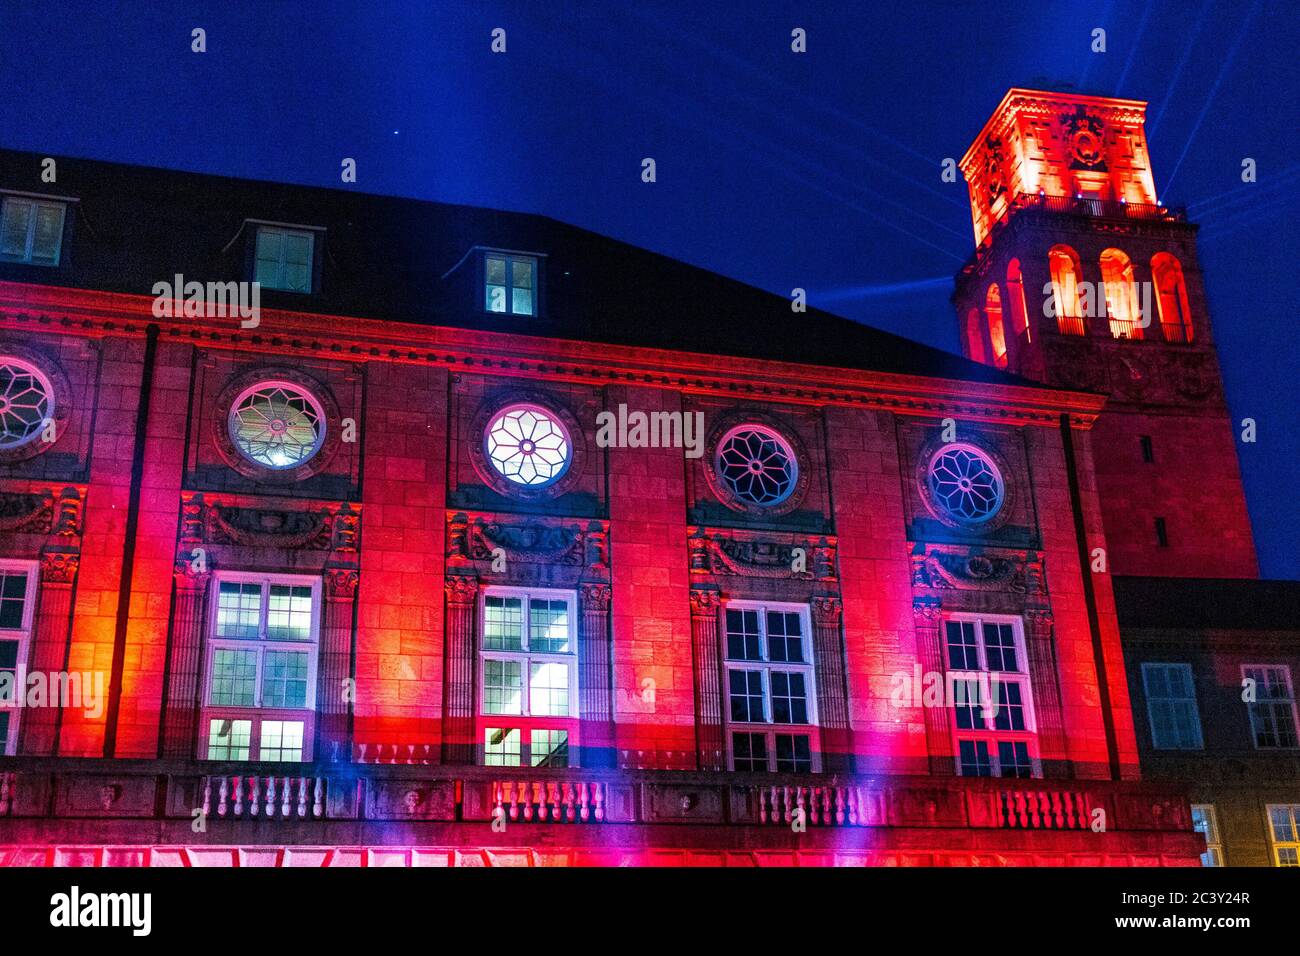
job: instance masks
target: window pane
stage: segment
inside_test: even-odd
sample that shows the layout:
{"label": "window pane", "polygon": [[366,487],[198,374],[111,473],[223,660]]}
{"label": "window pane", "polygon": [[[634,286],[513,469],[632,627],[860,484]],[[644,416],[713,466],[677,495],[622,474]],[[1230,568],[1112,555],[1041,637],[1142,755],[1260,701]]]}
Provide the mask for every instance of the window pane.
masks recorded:
{"label": "window pane", "polygon": [[262,706],[272,708],[303,708],[307,706],[308,669],[309,655],[304,651],[277,651],[267,650],[265,654],[263,665],[263,681]]}
{"label": "window pane", "polygon": [[769,651],[769,660],[790,663],[804,663],[805,659],[801,631],[801,616],[794,612],[778,612],[768,611],[767,616]]}
{"label": "window pane", "polygon": [[216,706],[255,706],[255,691],[257,667],[257,651],[252,649],[213,648],[209,704]]}
{"label": "window pane", "polygon": [[486,282],[490,285],[497,285],[504,286],[506,281],[506,270],[504,258],[496,256],[487,256],[485,262]]}
{"label": "window pane", "polygon": [[215,718],[210,721],[207,756],[211,760],[248,760],[250,755],[251,720],[235,720],[224,718]]}
{"label": "window pane", "polygon": [[530,746],[530,762],[532,766],[568,767],[568,732],[563,730],[534,729],[531,733]]}
{"label": "window pane", "polygon": [[10,722],[10,713],[6,712],[0,712],[0,755],[8,755],[7,746]]}
{"label": "window pane", "polygon": [[997,686],[997,712],[994,719],[995,727],[1000,730],[1022,731],[1026,729],[1026,725],[1021,686],[1015,682],[998,681]]}
{"label": "window pane", "polygon": [[534,315],[534,310],[531,291],[515,289],[512,296],[512,307],[511,311],[515,314],[526,315]]}
{"label": "window pane", "polygon": [[741,772],[765,772],[768,768],[766,735],[759,733],[734,733],[732,737],[733,741],[733,769]]}
{"label": "window pane", "polygon": [[14,258],[25,259],[27,255],[27,240],[34,204],[29,200],[6,198],[3,202],[3,213],[0,222],[0,255]]}
{"label": "window pane", "polygon": [[518,728],[488,728],[485,732],[485,742],[484,763],[488,766],[520,766],[520,732]]}
{"label": "window pane", "polygon": [[992,671],[1005,671],[1014,672],[1019,671],[1013,630],[1010,624],[991,624],[985,623],[983,628],[988,669]]}
{"label": "window pane", "polygon": [[312,636],[312,588],[308,586],[271,584],[269,590],[267,625],[267,638],[273,640],[310,640]]}
{"label": "window pane", "polygon": [[998,743],[1000,776],[1005,777],[1031,777],[1033,768],[1029,755],[1027,743],[1020,741],[1003,741]]}
{"label": "window pane", "polygon": [[569,712],[569,665],[558,662],[535,662],[530,664],[530,714],[537,716],[567,716]]}
{"label": "window pane", "polygon": [[979,668],[974,623],[968,622],[948,621],[946,627],[950,668],[961,670],[975,670]]}
{"label": "window pane", "polygon": [[530,599],[529,646],[531,650],[543,653],[567,653],[571,651],[568,621],[568,604],[566,600],[548,599]]}
{"label": "window pane", "polygon": [[[8,640],[0,639],[0,702],[11,702],[19,699],[19,689],[17,685],[17,662],[20,643],[16,640]],[[0,733],[0,749],[4,743],[4,735]]]}
{"label": "window pane", "polygon": [[761,660],[758,610],[748,609],[728,609],[726,613],[727,645],[727,658],[734,660]]}
{"label": "window pane", "polygon": [[981,683],[976,680],[953,680],[953,692],[956,726],[963,730],[983,729],[985,725],[983,715],[985,701],[981,701]]}
{"label": "window pane", "polygon": [[27,580],[26,572],[0,571],[0,629],[19,629],[23,628]]}
{"label": "window pane", "polygon": [[508,661],[485,659],[483,663],[484,680],[483,699],[483,712],[487,714],[512,714],[517,715],[522,713],[522,664],[518,661]]}
{"label": "window pane", "polygon": [[224,581],[219,586],[216,632],[218,637],[256,639],[259,635],[261,600],[261,584]]}
{"label": "window pane", "polygon": [[42,203],[37,206],[36,219],[31,256],[32,261],[50,264],[58,264],[63,226],[65,207],[60,204]]}
{"label": "window pane", "polygon": [[530,290],[534,288],[534,264],[532,260],[516,258],[512,260],[512,284],[515,290]]}
{"label": "window pane", "polygon": [[731,720],[738,722],[765,722],[765,717],[762,684],[762,671],[729,670],[729,678]]}
{"label": "window pane", "polygon": [[280,230],[267,227],[260,227],[257,233],[255,255],[256,262],[255,273],[255,280],[267,288],[278,289],[282,283],[281,265],[284,251],[284,233]]}
{"label": "window pane", "polygon": [[489,595],[485,597],[484,612],[484,648],[488,650],[518,651],[523,649],[522,599],[518,597],[505,597],[497,595]]}
{"label": "window pane", "polygon": [[804,674],[800,673],[790,673],[773,670],[770,675],[772,699],[773,722],[784,724],[808,724],[807,699]]}
{"label": "window pane", "polygon": [[263,761],[280,762],[302,762],[304,727],[304,721],[288,721],[268,720],[262,722],[259,752],[259,759]]}
{"label": "window pane", "polygon": [[959,744],[959,751],[961,770],[961,776],[991,776],[992,771],[987,742],[981,741],[961,740]]}
{"label": "window pane", "polygon": [[775,734],[776,752],[776,771],[783,772],[808,773],[812,768],[809,738],[804,735]]}

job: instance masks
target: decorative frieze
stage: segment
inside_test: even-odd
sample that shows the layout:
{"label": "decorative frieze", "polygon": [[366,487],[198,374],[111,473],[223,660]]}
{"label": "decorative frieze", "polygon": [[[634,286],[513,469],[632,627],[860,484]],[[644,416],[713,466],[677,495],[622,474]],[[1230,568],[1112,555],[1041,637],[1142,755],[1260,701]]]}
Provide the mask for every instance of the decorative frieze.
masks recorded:
{"label": "decorative frieze", "polygon": [[84,490],[74,486],[68,486],[61,488],[30,492],[0,492],[0,533],[20,533],[76,537],[81,535],[84,500]]}
{"label": "decorative frieze", "polygon": [[1042,594],[1043,585],[1042,556],[1039,552],[986,549],[948,545],[914,544],[911,557],[913,588],[1002,592],[1023,596]]}
{"label": "decorative frieze", "polygon": [[694,527],[688,529],[689,566],[692,573],[753,578],[835,581],[837,577],[836,563],[837,541],[833,536],[825,536]]}
{"label": "decorative frieze", "polygon": [[297,509],[286,507],[255,507],[211,497],[202,492],[183,495],[179,536],[181,545],[206,544],[351,553],[357,551],[359,545],[360,519],[359,506],[344,502],[315,508]]}
{"label": "decorative frieze", "polygon": [[584,524],[569,522],[563,519],[504,516],[476,513],[457,512],[447,515],[446,555],[451,565],[504,559],[506,563],[538,564],[604,570],[608,568],[608,525],[600,521],[591,521]]}

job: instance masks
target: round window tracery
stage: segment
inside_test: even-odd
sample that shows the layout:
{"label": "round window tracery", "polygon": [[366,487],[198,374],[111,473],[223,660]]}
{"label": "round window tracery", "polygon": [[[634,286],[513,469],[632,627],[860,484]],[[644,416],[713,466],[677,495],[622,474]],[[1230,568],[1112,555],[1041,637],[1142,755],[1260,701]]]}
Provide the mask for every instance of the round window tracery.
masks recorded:
{"label": "round window tracery", "polygon": [[229,419],[229,434],[235,446],[243,456],[253,463],[275,470],[296,468],[313,458],[321,448],[325,435],[325,416],[318,401],[305,390],[284,382],[261,382],[240,393],[232,403]]}
{"label": "round window tracery", "polygon": [[488,461],[493,469],[510,483],[531,488],[543,487],[560,479],[568,468],[572,459],[572,448],[568,432],[557,416],[536,405],[521,403],[508,406],[492,417],[485,431],[485,448]]}
{"label": "round window tracery", "polygon": [[718,443],[715,461],[717,474],[733,495],[742,502],[762,507],[774,506],[786,500],[795,489],[798,476],[798,459],[789,443],[772,429],[752,424],[743,424],[728,431]]}
{"label": "round window tracery", "polygon": [[928,469],[927,480],[930,491],[937,505],[946,511],[949,516],[962,523],[973,524],[991,519],[1001,509],[1005,495],[1005,484],[1000,472],[991,458],[977,447],[965,444],[950,444],[939,449],[932,458]]}
{"label": "round window tracery", "polygon": [[44,423],[52,417],[54,409],[53,389],[48,379],[33,365],[12,357],[2,357],[0,361],[0,449],[14,449],[29,444],[40,435]]}

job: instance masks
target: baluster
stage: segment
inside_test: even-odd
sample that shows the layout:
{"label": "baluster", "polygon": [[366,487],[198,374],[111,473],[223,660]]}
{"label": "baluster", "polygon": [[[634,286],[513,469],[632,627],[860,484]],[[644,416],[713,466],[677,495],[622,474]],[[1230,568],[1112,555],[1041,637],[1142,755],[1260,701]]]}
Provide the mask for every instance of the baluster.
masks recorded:
{"label": "baluster", "polygon": [[835,795],[834,799],[835,805],[835,816],[836,824],[842,826],[845,822],[845,787],[834,787]]}
{"label": "baluster", "polygon": [[14,785],[13,780],[13,775],[9,773],[0,773],[0,816],[7,814],[11,801],[11,789]]}
{"label": "baluster", "polygon": [[313,799],[313,815],[320,818],[323,814],[324,782],[324,778],[318,777],[315,780]]}
{"label": "baluster", "polygon": [[566,815],[567,821],[571,823],[575,821],[576,816],[575,803],[575,795],[573,785],[567,782],[563,784],[563,789],[566,807]]}
{"label": "baluster", "polygon": [[265,814],[268,819],[273,819],[275,815],[276,793],[276,780],[274,776],[271,776],[266,779],[266,801]]}
{"label": "baluster", "polygon": [[1062,829],[1064,825],[1063,796],[1058,790],[1051,793],[1051,807],[1053,824],[1055,829]]}
{"label": "baluster", "polygon": [[306,814],[307,788],[307,777],[299,777],[298,789],[297,816],[301,819],[305,818]]}
{"label": "baluster", "polygon": [[525,821],[531,821],[534,813],[534,805],[537,795],[537,784],[533,784],[531,793],[530,795],[528,783],[522,781],[518,784],[523,805],[523,815]]}
{"label": "baluster", "polygon": [[518,819],[520,811],[520,805],[523,801],[523,793],[516,794],[516,785],[514,781],[505,781],[505,788],[506,795],[509,802],[509,817],[512,821]]}
{"label": "baluster", "polygon": [[806,805],[806,799],[807,787],[799,786],[794,788],[795,809],[791,814],[791,819],[794,819],[795,813],[802,810],[801,816],[806,827],[810,815]]}
{"label": "baluster", "polygon": [[849,823],[854,826],[858,825],[862,819],[863,811],[860,804],[861,798],[861,794],[857,787],[852,787],[847,791],[848,807],[848,815]]}
{"label": "baluster", "polygon": [[368,745],[365,743],[360,743],[356,745],[358,752],[357,762],[363,764],[366,762],[366,757]]}
{"label": "baluster", "polygon": [[1041,792],[1031,792],[1027,795],[1029,796],[1030,826],[1035,829],[1041,828],[1043,824],[1041,812]]}
{"label": "baluster", "polygon": [[595,804],[594,815],[597,822],[603,821],[604,817],[604,800],[605,796],[603,784],[597,783],[593,785],[593,792]]}
{"label": "baluster", "polygon": [[287,819],[290,815],[291,796],[290,777],[283,777],[281,783],[282,787],[281,802],[281,816]]}
{"label": "baluster", "polygon": [[211,812],[211,778],[204,776],[201,781],[202,793],[202,806],[201,811],[202,817],[206,820],[209,816]]}
{"label": "baluster", "polygon": [[579,782],[578,787],[579,813],[579,819],[583,822],[587,822],[589,818],[589,788],[587,782]]}
{"label": "baluster", "polygon": [[223,775],[219,778],[218,809],[218,816],[223,819],[226,816],[229,793],[229,778]]}

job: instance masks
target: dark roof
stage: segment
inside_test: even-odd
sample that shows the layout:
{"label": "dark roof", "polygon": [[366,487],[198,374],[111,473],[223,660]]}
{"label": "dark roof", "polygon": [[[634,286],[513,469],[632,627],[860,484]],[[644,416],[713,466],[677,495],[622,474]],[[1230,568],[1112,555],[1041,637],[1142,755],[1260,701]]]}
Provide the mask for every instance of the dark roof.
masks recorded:
{"label": "dark roof", "polygon": [[1175,628],[1255,630],[1300,630],[1300,581],[1279,580],[1131,577],[1115,576],[1113,585],[1121,630],[1129,628]]}
{"label": "dark roof", "polygon": [[[1035,384],[955,355],[818,310],[793,314],[789,300],[687,264],[542,216],[332,189],[231,178],[79,159],[59,158],[57,184],[40,183],[40,154],[0,150],[0,189],[78,198],[63,265],[56,269],[0,263],[0,279],[151,295],[153,284],[181,273],[190,282],[246,279],[248,243],[239,231],[246,218],[325,227],[324,254],[319,293],[308,296],[263,291],[263,307],[584,340],[1005,384]],[[459,274],[443,278],[475,245],[546,254],[543,317],[520,319],[482,312],[472,286]]]}

